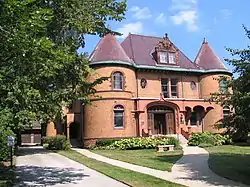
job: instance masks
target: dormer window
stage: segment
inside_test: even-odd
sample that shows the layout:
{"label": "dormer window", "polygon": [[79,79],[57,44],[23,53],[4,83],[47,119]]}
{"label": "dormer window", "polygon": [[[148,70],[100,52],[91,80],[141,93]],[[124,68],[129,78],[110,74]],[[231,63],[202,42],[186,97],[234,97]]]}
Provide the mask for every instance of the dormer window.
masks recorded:
{"label": "dormer window", "polygon": [[168,55],[168,63],[171,64],[175,64],[176,63],[175,60],[175,53],[169,52]]}
{"label": "dormer window", "polygon": [[175,55],[175,54],[176,53],[172,52],[161,51],[159,55],[159,59],[160,63],[161,63],[176,64]]}
{"label": "dormer window", "polygon": [[168,63],[167,52],[160,52],[160,63]]}

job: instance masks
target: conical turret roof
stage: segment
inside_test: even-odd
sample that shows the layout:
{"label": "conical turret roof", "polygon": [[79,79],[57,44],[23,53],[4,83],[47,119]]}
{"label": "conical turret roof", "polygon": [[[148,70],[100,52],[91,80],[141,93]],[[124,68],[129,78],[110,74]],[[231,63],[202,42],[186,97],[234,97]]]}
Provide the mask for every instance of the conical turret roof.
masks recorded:
{"label": "conical turret roof", "polygon": [[205,38],[200,49],[198,53],[194,62],[203,68],[203,69],[208,70],[218,69],[219,70],[228,70],[224,64],[223,64],[219,58],[215,53],[212,48],[211,48],[206,40]]}
{"label": "conical turret roof", "polygon": [[116,37],[112,34],[108,34],[104,36],[97,45],[90,57],[90,61],[92,62],[111,61],[116,61],[131,62],[131,60],[127,55],[123,49],[120,44],[116,39]]}

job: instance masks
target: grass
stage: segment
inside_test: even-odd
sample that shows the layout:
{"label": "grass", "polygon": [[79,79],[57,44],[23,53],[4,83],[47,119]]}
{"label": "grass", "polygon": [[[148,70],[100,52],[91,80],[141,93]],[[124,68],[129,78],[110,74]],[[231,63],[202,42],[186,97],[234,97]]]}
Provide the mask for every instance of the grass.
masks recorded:
{"label": "grass", "polygon": [[164,171],[171,171],[171,169],[174,163],[181,158],[183,154],[182,150],[169,151],[165,152],[159,153],[154,149],[143,149],[141,150],[92,150],[92,152],[114,159],[134,164],[151,168]]}
{"label": "grass", "polygon": [[89,158],[81,154],[71,150],[69,151],[58,151],[58,153],[69,158],[86,166],[102,173],[114,179],[122,182],[128,185],[135,187],[181,187],[182,185],[163,180],[152,176],[136,172],[122,168],[110,165],[106,163],[101,162],[94,159]]}
{"label": "grass", "polygon": [[250,185],[250,146],[249,146],[224,145],[226,146],[219,146],[206,148],[210,155],[208,163],[211,170],[218,174],[219,175],[229,179]]}
{"label": "grass", "polygon": [[1,165],[1,162],[0,165],[0,187],[3,187],[1,186],[5,187],[12,186],[12,184],[15,178],[15,175],[13,169],[12,169],[9,167],[8,167]]}

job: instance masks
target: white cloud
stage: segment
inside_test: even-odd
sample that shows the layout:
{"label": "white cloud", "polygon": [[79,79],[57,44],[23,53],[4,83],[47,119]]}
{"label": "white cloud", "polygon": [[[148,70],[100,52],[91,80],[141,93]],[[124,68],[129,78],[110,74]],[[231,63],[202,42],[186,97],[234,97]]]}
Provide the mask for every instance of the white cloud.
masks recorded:
{"label": "white cloud", "polygon": [[228,19],[232,14],[231,10],[227,9],[224,9],[220,10],[220,11],[224,19]]}
{"label": "white cloud", "polygon": [[167,19],[165,14],[164,13],[160,13],[158,17],[156,18],[155,23],[159,24],[160,25],[166,25],[167,24],[167,20],[165,19]]}
{"label": "white cloud", "polygon": [[138,22],[131,23],[125,24],[120,28],[116,29],[118,30],[116,31],[120,33],[124,35],[118,36],[116,37],[121,38],[126,38],[124,37],[128,36],[129,33],[138,34],[142,33],[143,31],[143,23],[138,21]]}
{"label": "white cloud", "polygon": [[134,6],[130,8],[129,11],[134,12],[133,17],[139,20],[142,19],[148,19],[152,17],[152,15],[149,8],[147,7],[141,8],[137,6]]}
{"label": "white cloud", "polygon": [[137,6],[133,6],[128,10],[134,12],[139,10],[141,9]]}
{"label": "white cloud", "polygon": [[170,9],[170,10],[174,11],[174,13],[171,17],[172,22],[176,25],[180,25],[184,24],[187,26],[187,30],[191,32],[194,32],[198,30],[199,28],[197,23],[198,19],[197,2],[197,0],[172,0],[172,5]]}

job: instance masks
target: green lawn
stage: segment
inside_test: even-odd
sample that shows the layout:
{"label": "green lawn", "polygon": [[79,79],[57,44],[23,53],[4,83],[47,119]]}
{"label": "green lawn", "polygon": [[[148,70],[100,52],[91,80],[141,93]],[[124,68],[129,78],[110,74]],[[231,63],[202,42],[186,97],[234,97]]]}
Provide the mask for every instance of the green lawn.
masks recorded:
{"label": "green lawn", "polygon": [[242,146],[224,145],[226,146],[221,146],[205,148],[209,151],[210,156],[209,157],[209,167],[217,174],[229,179],[240,182],[250,185],[250,146]]}
{"label": "green lawn", "polygon": [[8,167],[4,167],[0,162],[0,187],[5,186],[3,187],[13,186],[11,185],[15,177],[14,172],[13,170]]}
{"label": "green lawn", "polygon": [[173,183],[160,179],[156,178],[152,176],[132,171],[118,167],[114,166],[89,158],[74,151],[59,151],[58,153],[84,165],[88,167],[98,171],[110,177],[127,184],[134,187],[181,187],[182,185],[177,184]]}
{"label": "green lawn", "polygon": [[145,149],[141,150],[92,150],[92,152],[111,158],[130,163],[155,169],[166,171],[171,171],[171,169],[173,165],[177,160],[181,158],[183,153],[182,150],[168,151],[162,153],[158,153],[155,149]]}

